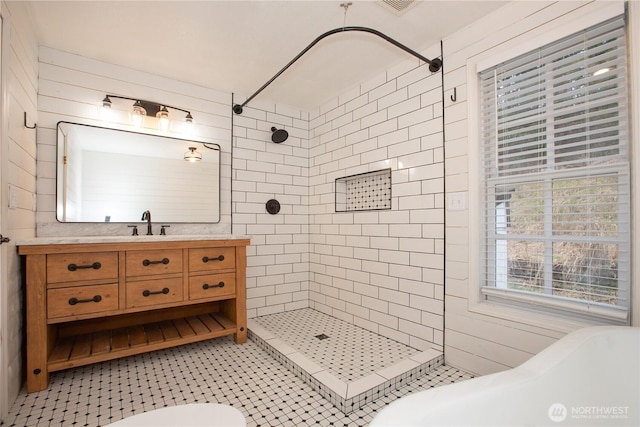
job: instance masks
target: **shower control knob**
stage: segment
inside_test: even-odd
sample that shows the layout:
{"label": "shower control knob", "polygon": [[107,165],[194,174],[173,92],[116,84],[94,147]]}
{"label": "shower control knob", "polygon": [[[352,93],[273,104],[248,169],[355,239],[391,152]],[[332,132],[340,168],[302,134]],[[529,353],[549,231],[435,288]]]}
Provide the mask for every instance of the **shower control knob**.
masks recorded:
{"label": "shower control knob", "polygon": [[268,213],[274,215],[280,212],[280,204],[277,200],[273,199],[272,199],[266,202],[266,209]]}

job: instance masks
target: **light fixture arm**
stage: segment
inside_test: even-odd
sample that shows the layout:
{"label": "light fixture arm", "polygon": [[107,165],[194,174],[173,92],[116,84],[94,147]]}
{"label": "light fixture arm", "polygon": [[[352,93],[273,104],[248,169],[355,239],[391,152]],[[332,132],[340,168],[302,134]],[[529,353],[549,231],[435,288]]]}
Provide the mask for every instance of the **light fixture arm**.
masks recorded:
{"label": "light fixture arm", "polygon": [[294,63],[321,40],[331,35],[344,32],[352,31],[367,32],[378,36],[397,47],[416,57],[429,65],[430,72],[438,72],[442,66],[442,60],[438,58],[430,60],[422,55],[379,31],[367,27],[353,26],[335,28],[319,36],[304,49],[286,65],[252,95],[245,100],[242,104],[234,104],[233,111],[237,114],[242,114],[243,109],[250,101],[267,87]]}

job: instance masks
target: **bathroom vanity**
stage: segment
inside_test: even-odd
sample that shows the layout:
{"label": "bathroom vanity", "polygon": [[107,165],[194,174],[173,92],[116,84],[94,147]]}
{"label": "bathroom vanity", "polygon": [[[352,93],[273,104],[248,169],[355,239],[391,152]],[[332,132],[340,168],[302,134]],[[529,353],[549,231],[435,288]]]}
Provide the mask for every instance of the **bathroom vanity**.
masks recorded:
{"label": "bathroom vanity", "polygon": [[218,337],[232,335],[236,343],[247,342],[246,299],[246,246],[250,243],[247,238],[226,236],[222,239],[205,236],[133,236],[129,238],[69,238],[35,239],[19,243],[18,253],[24,256],[26,269],[27,392],[45,390],[49,384],[49,373],[70,368]]}

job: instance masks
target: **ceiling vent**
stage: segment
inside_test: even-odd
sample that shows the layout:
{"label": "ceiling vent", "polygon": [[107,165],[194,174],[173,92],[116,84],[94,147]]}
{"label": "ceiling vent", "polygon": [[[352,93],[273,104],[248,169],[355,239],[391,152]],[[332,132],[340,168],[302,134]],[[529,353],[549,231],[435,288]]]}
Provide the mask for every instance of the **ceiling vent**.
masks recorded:
{"label": "ceiling vent", "polygon": [[403,14],[418,3],[416,0],[378,0],[378,4],[382,6],[389,11],[399,16]]}

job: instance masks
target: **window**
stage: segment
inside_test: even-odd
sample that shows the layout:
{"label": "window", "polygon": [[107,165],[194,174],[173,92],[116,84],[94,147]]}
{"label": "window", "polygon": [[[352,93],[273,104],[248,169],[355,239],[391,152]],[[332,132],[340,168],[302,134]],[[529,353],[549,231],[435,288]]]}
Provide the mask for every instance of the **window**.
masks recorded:
{"label": "window", "polygon": [[483,277],[481,291],[485,298],[520,303],[532,303],[555,310],[582,312],[626,321],[628,317],[630,278],[630,225],[627,75],[624,19],[620,17],[583,31],[479,73],[481,111],[480,124],[482,147],[481,170],[483,182]]}

